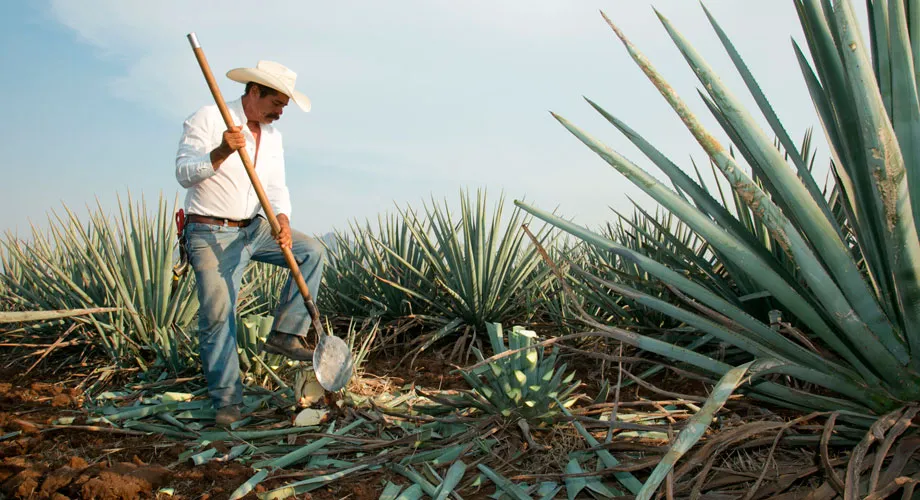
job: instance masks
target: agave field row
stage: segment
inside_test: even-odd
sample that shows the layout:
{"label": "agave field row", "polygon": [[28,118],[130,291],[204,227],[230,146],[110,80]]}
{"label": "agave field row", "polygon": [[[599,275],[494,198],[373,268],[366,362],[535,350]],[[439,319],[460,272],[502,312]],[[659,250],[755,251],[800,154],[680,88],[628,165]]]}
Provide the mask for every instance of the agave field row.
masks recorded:
{"label": "agave field row", "polygon": [[[418,335],[408,340],[420,349],[446,337],[464,337],[482,347],[482,336],[488,322],[513,322],[550,325],[565,330],[573,317],[572,297],[568,297],[538,251],[545,248],[560,265],[594,269],[602,276],[622,275],[642,279],[634,265],[621,265],[610,252],[581,245],[570,248],[547,228],[530,230],[534,222],[515,206],[510,215],[503,211],[507,204],[502,196],[492,207],[484,194],[462,193],[459,212],[452,212],[446,202],[424,207],[424,216],[409,208],[378,218],[376,225],[355,223],[325,239],[327,262],[317,304],[327,317],[377,319],[392,323],[411,318],[421,325]],[[172,272],[178,253],[173,215],[178,208],[161,197],[152,211],[145,200],[136,201],[129,195],[114,218],[98,207],[84,220],[66,206],[62,216],[53,210],[45,231],[34,230],[29,238],[8,235],[2,240],[0,299],[8,312],[20,311],[19,321],[29,319],[25,312],[110,308],[87,315],[37,316],[23,328],[51,335],[68,320],[80,323],[80,331],[120,366],[159,366],[176,372],[196,364],[198,298],[191,270],[177,278]],[[249,335],[248,322],[272,316],[288,269],[253,262],[246,270],[237,307],[237,328],[241,353],[254,351],[256,338]],[[582,283],[575,301],[604,321],[661,327],[661,317],[640,313],[631,301],[591,283]],[[672,248],[666,224],[636,216],[642,235],[610,235],[626,239],[625,244]]]}

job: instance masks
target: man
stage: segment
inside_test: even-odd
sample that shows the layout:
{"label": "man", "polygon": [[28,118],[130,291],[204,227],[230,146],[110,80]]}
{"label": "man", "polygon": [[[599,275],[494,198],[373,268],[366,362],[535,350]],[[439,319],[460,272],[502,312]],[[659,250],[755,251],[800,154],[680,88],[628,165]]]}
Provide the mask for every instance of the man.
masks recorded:
{"label": "man", "polygon": [[[189,263],[195,272],[199,302],[199,351],[213,406],[217,409],[216,423],[223,427],[241,418],[242,388],[237,350],[237,300],[243,272],[251,260],[286,266],[279,244],[290,248],[314,297],[321,281],[323,266],[323,246],[316,240],[291,229],[291,202],[285,176],[284,154],[281,133],[271,124],[279,119],[291,99],[306,113],[311,109],[310,100],[294,88],[297,74],[278,63],[261,60],[255,68],[237,68],[226,73],[229,79],[246,84],[243,96],[226,104],[236,127],[228,130],[217,105],[203,106],[185,121],[176,159],[176,179],[187,191],[184,205],[187,216],[184,234]],[[311,319],[296,285],[290,277],[282,290],[272,330],[263,347],[264,351],[283,355],[296,360],[313,360],[305,338]],[[271,226],[261,211],[260,203],[237,151],[246,148],[281,228],[279,234],[273,236]]]}

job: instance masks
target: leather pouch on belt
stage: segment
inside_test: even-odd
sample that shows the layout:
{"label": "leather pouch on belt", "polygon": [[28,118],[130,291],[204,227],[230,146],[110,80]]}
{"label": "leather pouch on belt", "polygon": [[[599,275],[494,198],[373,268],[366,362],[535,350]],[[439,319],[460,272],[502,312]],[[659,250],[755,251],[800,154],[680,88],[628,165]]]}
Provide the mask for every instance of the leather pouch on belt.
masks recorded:
{"label": "leather pouch on belt", "polygon": [[184,275],[187,270],[189,265],[186,244],[185,228],[186,222],[186,217],[183,209],[180,209],[176,214],[175,219],[177,230],[177,234],[179,250],[179,261],[173,268],[173,287],[174,289],[179,279]]}

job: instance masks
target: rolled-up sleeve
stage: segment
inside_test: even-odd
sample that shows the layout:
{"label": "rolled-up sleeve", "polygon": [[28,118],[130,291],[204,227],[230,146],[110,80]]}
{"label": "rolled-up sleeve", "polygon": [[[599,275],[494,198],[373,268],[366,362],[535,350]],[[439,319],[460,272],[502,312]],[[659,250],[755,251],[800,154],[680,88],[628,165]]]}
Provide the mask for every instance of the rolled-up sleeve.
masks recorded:
{"label": "rolled-up sleeve", "polygon": [[210,159],[210,153],[213,148],[209,130],[208,115],[206,108],[202,108],[185,120],[176,158],[176,169],[175,173],[177,180],[182,187],[188,188],[216,174]]}

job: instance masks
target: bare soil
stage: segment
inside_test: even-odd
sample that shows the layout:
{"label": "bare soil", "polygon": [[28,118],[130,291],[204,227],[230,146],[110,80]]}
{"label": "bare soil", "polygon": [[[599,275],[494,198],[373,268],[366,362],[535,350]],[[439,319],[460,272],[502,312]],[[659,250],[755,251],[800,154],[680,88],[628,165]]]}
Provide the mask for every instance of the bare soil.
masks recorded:
{"label": "bare soil", "polygon": [[[253,469],[237,462],[216,463],[209,462],[201,466],[179,461],[179,455],[187,449],[160,436],[127,436],[104,431],[47,428],[61,418],[73,417],[72,425],[85,425],[86,414],[80,409],[84,395],[75,388],[75,380],[63,381],[47,372],[37,371],[25,376],[15,370],[7,370],[0,375],[5,382],[0,384],[0,437],[18,431],[18,435],[0,441],[0,493],[10,498],[51,499],[62,500],[66,498],[103,499],[161,498],[184,499],[225,499],[240,485],[254,474]],[[417,359],[412,366],[391,358],[372,359],[366,367],[367,372],[386,379],[387,383],[400,387],[412,384],[429,389],[463,389],[467,385],[448,362],[432,357]],[[358,500],[378,498],[387,479],[401,485],[406,481],[400,477],[391,477],[384,471],[359,476],[353,481],[337,481],[330,487],[305,494],[303,498],[330,499],[349,498]],[[293,478],[276,478],[265,481],[244,498],[255,498],[255,494],[290,482]],[[625,400],[635,397],[633,389],[622,395]],[[172,496],[157,492],[172,488]]]}
{"label": "bare soil", "polygon": [[[0,498],[59,499],[71,498],[102,499],[156,498],[187,499],[224,499],[255,473],[252,468],[238,462],[211,462],[198,466],[178,458],[187,450],[184,445],[158,435],[126,435],[103,429],[97,430],[49,427],[61,418],[72,417],[74,426],[85,425],[86,415],[81,409],[84,396],[77,387],[81,379],[52,360],[47,360],[46,366],[27,375],[17,368],[0,369],[0,463]],[[376,377],[391,390],[413,385],[428,389],[460,389],[468,386],[452,364],[432,353],[418,358],[412,365],[396,356],[372,357],[364,367],[371,381]],[[406,479],[385,470],[359,473],[297,498],[335,499],[378,499],[387,481],[407,485]],[[648,380],[657,388],[679,394],[707,397],[707,384],[664,371]],[[574,446],[585,446],[580,437],[564,434],[542,436],[541,432],[534,435],[539,440],[557,444],[557,456],[547,452],[534,459],[553,461],[551,469],[561,472],[566,461],[564,440],[571,438]],[[569,364],[585,385],[582,392],[593,398],[602,383],[597,363],[576,363]],[[266,479],[244,498],[253,499],[257,493],[278,487],[297,479],[297,470]],[[633,385],[620,392],[620,402],[644,399],[666,399],[648,388]],[[488,486],[474,495],[464,494],[467,499],[487,498],[494,490]],[[535,472],[543,466],[535,462],[525,469],[521,473]],[[113,380],[113,388],[117,389],[125,380]],[[220,451],[230,446],[215,442]],[[6,365],[5,356],[0,353],[0,365]]]}
{"label": "bare soil", "polygon": [[[62,417],[74,417],[73,425],[85,424],[85,414],[79,409],[82,399],[81,393],[58,382],[44,381],[41,373],[22,376],[11,371],[0,374],[6,382],[0,384],[0,437],[19,431],[18,435],[0,441],[0,498],[33,499],[57,499],[75,498],[104,500],[145,498],[198,499],[224,499],[254,474],[253,469],[237,462],[209,463],[199,466],[177,460],[186,447],[157,436],[127,436],[101,431],[46,428]],[[379,473],[372,479],[335,482],[333,487],[317,490],[300,498],[331,499],[335,498],[376,499],[382,490],[386,473]],[[277,487],[293,479],[267,480],[255,488],[258,492]],[[171,496],[157,492],[163,489],[173,489]],[[254,491],[244,498],[257,498]],[[393,482],[402,483],[401,478],[390,478]]]}

